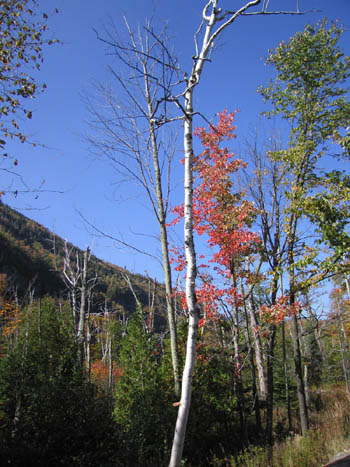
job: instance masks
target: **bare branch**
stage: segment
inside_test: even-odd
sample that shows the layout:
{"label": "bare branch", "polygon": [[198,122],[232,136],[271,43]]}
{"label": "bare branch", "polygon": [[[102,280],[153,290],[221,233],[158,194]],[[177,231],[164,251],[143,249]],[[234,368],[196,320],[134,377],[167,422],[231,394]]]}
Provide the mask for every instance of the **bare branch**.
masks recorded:
{"label": "bare branch", "polygon": [[126,242],[120,238],[115,237],[103,231],[97,227],[91,222],[83,216],[81,212],[78,212],[79,216],[83,219],[86,224],[90,227],[97,233],[101,236],[105,238],[108,238],[113,241],[120,245],[143,255],[150,257],[155,260],[160,264],[162,264],[158,257],[138,248],[131,244],[127,242]]}

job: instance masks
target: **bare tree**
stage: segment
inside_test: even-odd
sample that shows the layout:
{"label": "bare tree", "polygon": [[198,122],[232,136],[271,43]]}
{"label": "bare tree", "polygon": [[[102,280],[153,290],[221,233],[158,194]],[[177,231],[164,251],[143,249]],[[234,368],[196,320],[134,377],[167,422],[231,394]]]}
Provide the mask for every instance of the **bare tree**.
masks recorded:
{"label": "bare tree", "polygon": [[[92,295],[92,291],[98,280],[97,276],[88,279],[88,267],[91,256],[91,252],[90,248],[86,248],[82,259],[77,249],[75,252],[74,262],[72,259],[73,253],[73,248],[69,249],[66,241],[65,244],[65,253],[62,277],[69,291],[71,303],[74,329],[78,346],[78,360],[82,365],[84,356],[84,345],[89,344],[89,340],[86,338],[85,331],[87,321],[89,317]],[[86,351],[87,355],[89,355],[89,351]]]}
{"label": "bare tree", "polygon": [[98,100],[87,99],[91,117],[90,126],[92,130],[89,140],[98,153],[107,156],[123,180],[136,182],[145,192],[159,226],[162,261],[166,294],[167,312],[170,334],[175,393],[178,395],[180,391],[179,370],[174,303],[166,221],[169,207],[170,181],[171,165],[175,150],[175,143],[170,131],[164,133],[163,125],[174,119],[169,112],[169,104],[172,94],[172,88],[178,80],[178,65],[167,45],[168,40],[165,27],[158,35],[153,32],[151,21],[146,21],[145,27],[134,32],[125,19],[128,40],[123,42],[113,24],[99,39],[109,47],[109,53],[117,60],[118,66],[108,66],[109,74],[113,82],[106,85],[100,83],[96,86]]}
{"label": "bare tree", "polygon": [[[269,144],[261,148],[259,142],[259,136],[257,130],[252,140],[247,142],[247,155],[244,157],[249,159],[253,175],[247,172],[247,178],[246,182],[249,187],[250,196],[254,202],[258,212],[257,223],[262,241],[260,254],[263,261],[262,270],[271,272],[271,278],[266,288],[269,292],[265,298],[271,307],[275,304],[279,295],[283,293],[280,274],[286,249],[282,226],[284,203],[285,205],[283,182],[287,172],[278,161],[271,160],[267,155],[272,151],[276,151],[281,148],[280,136],[275,134],[269,138]],[[273,369],[276,327],[272,322],[269,327],[269,334],[266,355],[266,371],[267,375],[266,396],[266,438],[268,442],[272,443],[274,378]],[[254,336],[258,337],[255,330],[258,324],[256,316],[251,315],[251,324]],[[256,338],[255,343],[259,349],[259,342]],[[258,351],[257,356],[262,354]]]}

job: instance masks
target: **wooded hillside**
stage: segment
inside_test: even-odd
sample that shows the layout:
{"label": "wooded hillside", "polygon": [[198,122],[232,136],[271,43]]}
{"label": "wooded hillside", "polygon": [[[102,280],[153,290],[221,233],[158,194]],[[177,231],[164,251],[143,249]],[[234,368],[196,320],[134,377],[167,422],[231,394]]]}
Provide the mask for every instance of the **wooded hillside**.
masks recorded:
{"label": "wooded hillside", "polygon": [[[10,294],[16,290],[20,298],[30,290],[34,292],[34,297],[38,298],[48,295],[54,297],[68,298],[68,291],[62,276],[65,254],[65,241],[53,232],[18,212],[10,208],[0,201],[0,273],[6,275]],[[92,255],[89,265],[89,274],[98,278],[95,289],[95,296],[92,304],[93,310],[97,312],[105,306],[105,298],[112,309],[119,312],[133,313],[136,308],[135,298],[129,286],[123,277],[127,275],[130,279],[136,296],[144,306],[148,306],[150,292],[155,286],[154,281],[141,275],[131,273],[117,266],[105,262]],[[164,324],[163,303],[164,289],[161,284],[156,284],[156,307],[159,325]],[[67,247],[71,254],[71,258],[74,262],[76,254],[83,257],[83,251],[67,242]]]}

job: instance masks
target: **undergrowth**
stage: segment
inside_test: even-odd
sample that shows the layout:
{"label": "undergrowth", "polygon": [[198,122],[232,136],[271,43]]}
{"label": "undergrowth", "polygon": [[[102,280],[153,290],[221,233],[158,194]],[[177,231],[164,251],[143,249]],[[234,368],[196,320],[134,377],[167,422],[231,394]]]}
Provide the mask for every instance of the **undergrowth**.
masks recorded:
{"label": "undergrowth", "polygon": [[253,446],[237,456],[223,459],[214,458],[211,465],[217,467],[319,467],[326,464],[336,453],[350,448],[350,401],[343,387],[333,387],[328,390],[316,391],[318,410],[310,411],[309,417],[311,427],[307,436],[303,437],[298,434],[289,437],[282,441],[277,442],[271,447],[261,447]]}

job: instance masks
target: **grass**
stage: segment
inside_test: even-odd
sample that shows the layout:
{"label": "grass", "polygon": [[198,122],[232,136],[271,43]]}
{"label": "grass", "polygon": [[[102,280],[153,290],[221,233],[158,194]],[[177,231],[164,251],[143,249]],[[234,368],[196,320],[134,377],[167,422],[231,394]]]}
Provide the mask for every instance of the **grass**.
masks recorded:
{"label": "grass", "polygon": [[307,436],[303,437],[297,434],[275,444],[271,447],[259,447],[253,446],[240,455],[226,459],[214,459],[211,465],[217,467],[319,467],[325,464],[337,453],[350,448],[350,400],[342,387],[333,387],[328,390],[318,391],[315,395],[318,399],[318,404],[322,407],[317,411],[310,411],[309,417],[311,427]]}

